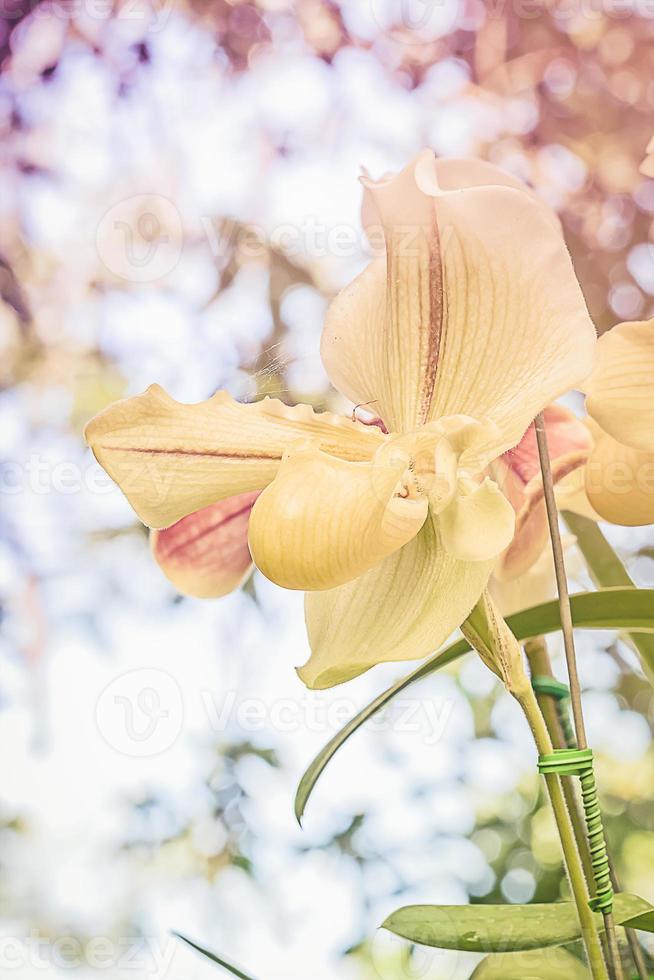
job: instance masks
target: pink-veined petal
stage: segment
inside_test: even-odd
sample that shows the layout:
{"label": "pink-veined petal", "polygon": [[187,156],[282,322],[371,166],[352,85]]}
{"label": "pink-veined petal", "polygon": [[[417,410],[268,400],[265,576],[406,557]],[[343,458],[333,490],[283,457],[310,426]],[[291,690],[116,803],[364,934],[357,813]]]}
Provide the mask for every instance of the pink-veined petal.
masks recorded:
{"label": "pink-veined petal", "polygon": [[152,553],[163,572],[180,593],[200,598],[212,598],[227,595],[240,585],[252,569],[252,561],[248,546],[248,526],[253,505],[258,496],[258,492],[248,492],[228,498],[188,515],[165,530],[151,531],[150,540]]}

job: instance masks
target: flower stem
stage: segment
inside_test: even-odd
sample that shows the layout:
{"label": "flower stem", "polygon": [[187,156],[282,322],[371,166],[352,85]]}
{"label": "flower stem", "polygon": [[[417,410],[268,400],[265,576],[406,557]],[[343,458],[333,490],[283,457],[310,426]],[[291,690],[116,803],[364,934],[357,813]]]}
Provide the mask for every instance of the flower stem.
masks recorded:
{"label": "flower stem", "polygon": [[[545,502],[550,533],[559,600],[560,615],[569,680],[571,702],[578,749],[587,749],[587,742],[581,697],[581,691],[577,667],[571,611],[555,494],[545,426],[544,414],[542,412],[535,418],[535,430],[542,476]],[[614,920],[611,909],[603,910],[604,923],[609,950],[609,961],[613,980],[622,980],[622,972]]]}

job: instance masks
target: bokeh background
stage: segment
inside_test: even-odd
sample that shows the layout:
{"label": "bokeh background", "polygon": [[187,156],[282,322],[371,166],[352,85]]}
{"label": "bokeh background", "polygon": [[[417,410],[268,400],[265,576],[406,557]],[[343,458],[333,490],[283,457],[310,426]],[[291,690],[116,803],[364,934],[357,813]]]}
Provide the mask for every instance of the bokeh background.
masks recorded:
{"label": "bokeh background", "polygon": [[[553,826],[534,769],[535,760],[520,713],[474,656],[416,686],[342,750],[316,791],[301,831],[292,814],[294,787],[310,758],[349,716],[403,671],[388,664],[333,692],[308,693],[293,672],[308,656],[300,597],[278,590],[258,575],[239,593],[214,603],[181,599],[150,560],[146,532],[91,458],[80,435],[84,421],[111,401],[158,381],[180,400],[199,401],[223,386],[242,398],[263,393],[348,410],[329,387],[317,353],[325,304],[368,260],[360,226],[358,173],[363,164],[374,176],[400,167],[425,144],[441,155],[479,155],[524,178],[558,210],[597,329],[654,312],[653,185],[638,169],[654,127],[654,5],[644,0],[494,0],[296,0],[161,0],[3,0],[0,30],[1,219],[0,224],[0,730],[3,746],[0,815],[1,966],[9,978],[201,980],[221,973],[170,937],[180,929],[266,980],[451,980],[470,976],[476,957],[413,949],[376,930],[387,913],[404,903],[553,900],[565,892]],[[579,644],[591,740],[596,748],[609,831],[625,887],[654,900],[652,697],[629,649],[614,636],[581,634]],[[608,530],[639,583],[654,583],[654,535]],[[589,585],[573,562],[576,585]]]}

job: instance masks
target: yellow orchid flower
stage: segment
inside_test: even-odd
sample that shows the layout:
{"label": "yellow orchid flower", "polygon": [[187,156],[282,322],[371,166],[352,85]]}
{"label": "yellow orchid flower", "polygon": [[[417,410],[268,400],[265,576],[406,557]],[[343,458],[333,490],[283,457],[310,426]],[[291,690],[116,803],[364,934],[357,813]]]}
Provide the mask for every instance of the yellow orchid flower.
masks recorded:
{"label": "yellow orchid flower", "polygon": [[[654,320],[619,324],[599,339],[597,367],[584,385],[588,416],[581,421],[559,405],[544,410],[558,506],[591,519],[626,526],[640,526],[654,523]],[[528,431],[519,445],[491,466],[493,474],[516,510],[516,534],[495,568],[490,589],[504,615],[553,597],[556,591],[549,545],[538,458],[532,431]]]}
{"label": "yellow orchid flower", "polygon": [[299,673],[309,687],[325,688],[346,680],[383,661],[421,658],[431,652],[469,615],[486,586],[495,561],[513,539],[514,508],[486,472],[490,463],[518,443],[539,410],[589,376],[594,364],[596,338],[555,217],[531,192],[487,164],[437,160],[426,150],[399,175],[365,185],[370,212],[383,228],[386,251],[331,303],[320,351],[333,385],[356,404],[374,403],[382,422],[379,426],[269,399],[241,405],[223,391],[200,405],[180,405],[158,387],[109,407],[89,423],[85,435],[99,462],[121,487],[144,523],[160,530],[233,495],[260,492],[249,517],[249,545],[255,563],[274,583],[306,591],[306,617],[312,656]]}
{"label": "yellow orchid flower", "polygon": [[598,364],[585,385],[587,411],[590,417],[589,428],[593,441],[593,448],[584,471],[585,491],[589,505],[599,517],[614,524],[626,526],[640,526],[654,523],[654,319],[646,321],[626,322],[619,324],[603,335],[598,342]]}

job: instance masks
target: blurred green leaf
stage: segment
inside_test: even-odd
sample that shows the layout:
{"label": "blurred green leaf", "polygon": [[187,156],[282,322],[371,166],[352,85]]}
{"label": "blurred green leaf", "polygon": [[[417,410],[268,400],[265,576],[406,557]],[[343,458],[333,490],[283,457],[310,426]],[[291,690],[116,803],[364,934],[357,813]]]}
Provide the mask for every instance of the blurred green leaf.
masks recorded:
{"label": "blurred green leaf", "polygon": [[[572,942],[580,938],[581,934],[575,906],[570,901],[550,904],[439,906],[416,905],[400,908],[385,920],[382,927],[412,942],[434,947],[472,952],[506,952],[530,950]],[[622,893],[614,897],[614,914],[616,922],[621,925],[642,922],[638,927],[652,931],[654,908],[641,897]],[[602,917],[597,915],[598,927],[602,929]]]}
{"label": "blurred green leaf", "polygon": [[202,947],[180,933],[173,932],[174,936],[234,976],[240,978],[240,980],[254,980],[254,978],[218,956],[212,952]]}
{"label": "blurred green leaf", "polygon": [[485,958],[472,973],[470,980],[560,980],[564,977],[568,980],[587,980],[591,975],[582,962],[565,950],[554,947],[546,950],[535,950],[502,954],[493,954]]}
{"label": "blurred green leaf", "polygon": [[[654,589],[611,588],[592,592],[577,593],[571,597],[573,623],[577,628],[654,630]],[[301,822],[309,798],[320,776],[333,756],[359,727],[410,685],[458,659],[472,650],[466,640],[460,640],[427,660],[419,667],[383,692],[349,721],[324,747],[312,761],[300,780],[296,794],[294,807],[297,820]],[[560,630],[559,603],[555,601],[533,607],[508,617],[507,622],[515,635],[520,640]]]}
{"label": "blurred green leaf", "polygon": [[[588,566],[592,579],[599,588],[620,587],[635,587],[634,583],[621,560],[596,523],[590,519],[565,511],[562,515],[568,528],[575,537],[578,546]],[[650,681],[654,684],[654,636],[646,633],[628,633],[627,638],[639,657],[643,668]]]}

